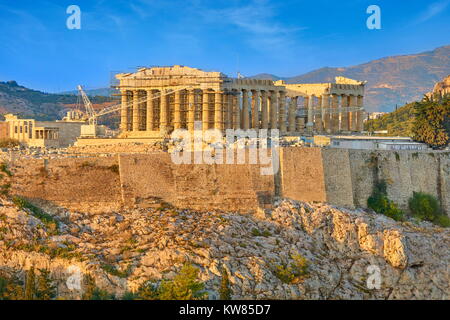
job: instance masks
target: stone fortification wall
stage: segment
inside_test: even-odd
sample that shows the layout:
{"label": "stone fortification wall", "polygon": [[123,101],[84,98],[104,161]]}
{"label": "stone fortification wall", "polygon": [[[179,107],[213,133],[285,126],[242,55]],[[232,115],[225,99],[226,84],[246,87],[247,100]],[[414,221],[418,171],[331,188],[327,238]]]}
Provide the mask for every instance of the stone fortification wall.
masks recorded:
{"label": "stone fortification wall", "polygon": [[274,176],[261,176],[259,164],[220,165],[192,164],[177,165],[172,162],[168,153],[159,151],[137,154],[119,154],[108,156],[90,156],[82,158],[30,159],[17,158],[9,164],[14,174],[11,178],[11,193],[21,195],[37,201],[42,200],[75,210],[100,211],[116,210],[123,206],[151,206],[164,202],[180,207],[207,210],[216,209],[230,211],[252,212],[260,206],[271,203],[275,195],[302,201],[318,201],[346,207],[366,207],[368,198],[377,182],[383,180],[387,182],[388,197],[407,210],[407,204],[414,191],[430,193],[439,199],[444,210],[449,214],[450,208],[450,156],[448,152],[377,151],[289,147],[280,150],[280,172]]}

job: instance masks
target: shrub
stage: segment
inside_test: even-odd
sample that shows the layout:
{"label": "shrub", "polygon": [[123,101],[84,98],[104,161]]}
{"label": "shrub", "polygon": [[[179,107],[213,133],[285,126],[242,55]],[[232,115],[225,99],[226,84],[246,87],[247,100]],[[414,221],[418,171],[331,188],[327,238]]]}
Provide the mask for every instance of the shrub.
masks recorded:
{"label": "shrub", "polygon": [[174,280],[166,280],[161,283],[159,290],[159,299],[164,300],[192,300],[203,299],[207,297],[207,293],[203,291],[204,289],[204,284],[198,281],[199,269],[189,264],[185,264],[180,271],[181,272],[172,279]]}
{"label": "shrub", "polygon": [[413,192],[413,196],[409,200],[408,204],[412,215],[420,220],[430,221],[441,226],[446,227],[450,227],[450,220],[441,210],[438,200],[432,195],[420,192]]}
{"label": "shrub", "polygon": [[8,176],[11,177],[12,175],[11,171],[8,169],[8,165],[4,162],[3,162],[1,163],[0,164],[0,171],[4,173]]}
{"label": "shrub", "polygon": [[445,228],[449,228],[450,226],[450,218],[447,216],[443,214],[441,215],[436,216],[433,222],[438,225]]}
{"label": "shrub", "polygon": [[147,281],[139,287],[138,294],[137,292],[138,299],[149,300],[157,300],[159,297],[158,289],[157,286],[150,281]]}
{"label": "shrub", "polygon": [[309,261],[304,257],[300,254],[292,255],[293,262],[289,265],[283,264],[273,266],[273,271],[275,275],[279,279],[283,282],[289,284],[295,284],[301,282],[309,273]]}
{"label": "shrub", "polygon": [[368,207],[372,209],[376,212],[387,216],[397,221],[404,221],[404,212],[397,207],[396,204],[387,197],[386,185],[386,181],[381,181],[375,185],[372,195],[368,199]]}
{"label": "shrub", "polygon": [[421,220],[433,221],[436,216],[440,214],[440,209],[438,201],[436,198],[429,194],[424,193],[420,192],[413,192],[413,196],[409,200],[408,204],[411,212],[413,216]]}

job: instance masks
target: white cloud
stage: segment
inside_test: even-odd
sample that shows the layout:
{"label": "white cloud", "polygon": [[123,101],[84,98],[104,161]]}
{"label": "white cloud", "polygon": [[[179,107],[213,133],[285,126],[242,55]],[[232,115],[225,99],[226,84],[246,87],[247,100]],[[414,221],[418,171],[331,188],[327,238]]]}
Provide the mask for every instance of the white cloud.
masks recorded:
{"label": "white cloud", "polygon": [[425,22],[444,11],[448,6],[450,4],[450,0],[441,0],[443,1],[438,1],[433,3],[429,5],[425,11],[422,14],[417,21],[419,23]]}

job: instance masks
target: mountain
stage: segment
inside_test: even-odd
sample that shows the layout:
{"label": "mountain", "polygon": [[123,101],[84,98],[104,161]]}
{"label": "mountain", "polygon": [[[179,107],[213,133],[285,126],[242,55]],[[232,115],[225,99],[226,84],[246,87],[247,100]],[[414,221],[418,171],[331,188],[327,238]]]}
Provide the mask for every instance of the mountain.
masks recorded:
{"label": "mountain", "polygon": [[[12,113],[17,114],[23,117],[31,117],[38,120],[52,120],[61,119],[68,109],[76,107],[78,98],[76,95],[70,94],[52,94],[30,89],[20,85],[15,81],[7,81],[5,82],[0,82],[0,114]],[[95,105],[102,105],[112,100],[108,97],[95,96],[91,98],[91,102]]]}
{"label": "mountain", "polygon": [[255,79],[259,79],[264,80],[266,79],[274,81],[283,80],[285,80],[285,78],[281,78],[274,75],[265,73],[261,73],[250,77],[248,78]]}
{"label": "mountain", "polygon": [[[419,100],[423,97],[423,95],[433,89],[434,84],[449,74],[450,74],[450,44],[431,51],[416,54],[395,56],[387,57],[375,60],[362,64],[354,66],[338,68],[326,67],[315,70],[305,74],[283,79],[288,83],[302,83],[333,82],[335,76],[342,76],[359,80],[367,80],[365,102],[366,109],[371,112],[376,111],[393,111],[396,105],[403,105],[408,102]],[[273,75],[267,75],[266,79],[280,78]],[[262,79],[261,74],[250,78],[255,78]]]}

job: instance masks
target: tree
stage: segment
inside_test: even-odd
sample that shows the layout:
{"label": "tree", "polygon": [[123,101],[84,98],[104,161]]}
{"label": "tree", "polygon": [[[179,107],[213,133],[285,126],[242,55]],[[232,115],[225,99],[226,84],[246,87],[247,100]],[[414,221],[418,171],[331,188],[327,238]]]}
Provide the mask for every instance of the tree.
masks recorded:
{"label": "tree", "polygon": [[34,300],[35,298],[35,276],[34,267],[31,267],[27,272],[26,276],[25,287],[25,294],[24,299],[27,300]]}
{"label": "tree", "polygon": [[415,112],[416,116],[412,131],[414,140],[423,142],[434,148],[443,148],[447,146],[449,142],[450,130],[450,98],[448,96],[441,99],[430,99],[429,97],[425,97],[422,101],[415,104]]}
{"label": "tree", "polygon": [[199,272],[198,268],[195,267],[190,264],[185,264],[180,271],[181,272],[172,279],[174,280],[163,281],[159,289],[159,298],[162,300],[187,300],[202,299],[206,297],[206,293],[203,291],[205,285],[201,282],[197,281]]}
{"label": "tree", "polygon": [[48,270],[44,269],[39,269],[40,274],[38,276],[35,290],[37,290],[35,294],[37,299],[40,300],[50,300],[55,298],[56,296],[56,287],[53,283],[53,281],[50,276],[50,272]]}
{"label": "tree", "polygon": [[228,273],[225,268],[222,268],[222,276],[221,283],[219,291],[220,299],[223,300],[231,300],[231,297],[232,291],[230,287],[230,282],[229,278]]}

